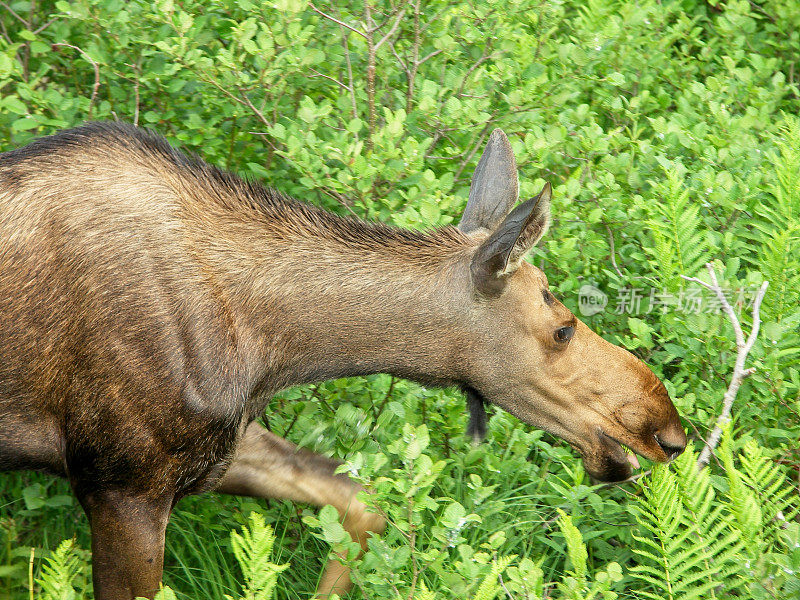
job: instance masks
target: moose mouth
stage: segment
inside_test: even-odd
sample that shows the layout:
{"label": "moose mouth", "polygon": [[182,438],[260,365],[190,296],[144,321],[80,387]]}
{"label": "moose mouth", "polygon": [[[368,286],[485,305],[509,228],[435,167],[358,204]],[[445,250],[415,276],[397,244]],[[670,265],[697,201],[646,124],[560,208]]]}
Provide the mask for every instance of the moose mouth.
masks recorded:
{"label": "moose mouth", "polygon": [[[633,467],[640,467],[636,454],[655,461],[662,462],[669,459],[665,456],[660,456],[650,448],[635,451],[626,444],[599,428],[596,433],[596,443],[583,448],[577,448],[582,455],[585,471],[597,481],[609,483],[624,481],[631,477]],[[648,446],[645,442],[642,446]]]}
{"label": "moose mouth", "polygon": [[[618,482],[630,478],[633,467],[640,467],[635,454],[659,462],[669,461],[671,457],[661,450],[653,451],[652,447],[644,451],[635,451],[621,441],[598,428],[597,433],[597,441],[600,447],[585,450],[579,449],[582,455],[586,471],[594,478],[602,482]],[[654,437],[653,442],[658,444],[658,439]]]}
{"label": "moose mouth", "polygon": [[601,482],[617,482],[625,480],[631,476],[632,466],[629,456],[623,448],[622,443],[598,428],[597,435],[597,444],[586,448],[577,448],[582,456],[586,472],[595,479]]}

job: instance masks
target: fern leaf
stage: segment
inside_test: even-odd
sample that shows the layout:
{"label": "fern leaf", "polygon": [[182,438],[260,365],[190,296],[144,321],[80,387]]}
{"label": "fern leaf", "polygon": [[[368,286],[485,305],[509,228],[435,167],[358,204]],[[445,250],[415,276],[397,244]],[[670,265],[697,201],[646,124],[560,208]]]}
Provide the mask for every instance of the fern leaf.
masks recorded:
{"label": "fern leaf", "polygon": [[506,569],[509,565],[517,556],[511,556],[501,557],[494,561],[490,571],[483,579],[473,599],[474,600],[494,600],[498,594],[502,589],[498,581],[500,576]]}
{"label": "fern leaf", "polygon": [[778,537],[778,531],[785,522],[794,519],[800,509],[796,496],[794,488],[781,468],[769,459],[755,441],[751,440],[745,444],[743,453],[739,456],[743,471],[741,475],[742,480],[751,492],[760,509],[762,520],[759,525],[762,532],[762,538],[771,546]]}
{"label": "fern leaf", "polygon": [[674,473],[666,466],[656,466],[637,506],[637,520],[639,532],[632,535],[637,544],[633,549],[639,564],[630,568],[631,574],[647,588],[639,592],[643,597],[671,600],[688,600],[716,598],[717,590],[722,587],[729,589],[741,587],[741,581],[730,576],[738,570],[738,561],[742,546],[739,532],[734,526],[731,510],[719,505],[708,473],[697,472],[695,452],[691,446],[673,464]]}
{"label": "fern leaf", "polygon": [[683,178],[676,169],[666,169],[666,181],[653,183],[654,198],[644,205],[650,216],[647,223],[652,233],[654,243],[650,253],[660,276],[667,281],[677,281],[680,274],[693,275],[709,260],[709,248],[698,206],[690,201],[690,191],[686,186]]}
{"label": "fern leaf", "polygon": [[560,516],[558,520],[558,525],[564,535],[567,546],[568,556],[572,566],[572,570],[576,578],[581,581],[585,581],[587,569],[588,554],[580,530],[573,523],[572,518],[563,511],[558,509]]}
{"label": "fern leaf", "polygon": [[272,528],[266,524],[263,516],[254,512],[249,516],[249,526],[242,529],[241,535],[236,531],[231,532],[231,544],[234,555],[241,568],[245,582],[243,591],[245,600],[271,600],[277,581],[278,574],[288,568],[288,564],[278,565],[271,562],[272,549],[275,539]]}
{"label": "fern leaf", "polygon": [[428,589],[424,582],[420,582],[420,585],[414,596],[414,600],[436,600],[434,593]]}
{"label": "fern leaf", "polygon": [[54,552],[47,558],[37,582],[42,588],[41,600],[78,600],[78,593],[74,586],[75,582],[79,575],[85,568],[85,563],[78,554],[78,549],[73,539],[62,541]]}

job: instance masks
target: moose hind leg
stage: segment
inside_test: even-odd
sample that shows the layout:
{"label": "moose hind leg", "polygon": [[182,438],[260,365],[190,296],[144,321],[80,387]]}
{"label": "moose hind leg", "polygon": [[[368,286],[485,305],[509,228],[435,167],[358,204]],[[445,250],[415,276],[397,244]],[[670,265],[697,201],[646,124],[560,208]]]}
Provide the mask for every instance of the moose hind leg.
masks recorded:
{"label": "moose hind leg", "polygon": [[152,598],[159,589],[163,566],[165,531],[172,505],[172,498],[153,500],[119,491],[84,494],[79,498],[89,518],[92,537],[92,566],[95,600],[131,600],[138,597]]}
{"label": "moose hind leg", "polygon": [[[321,507],[329,504],[335,507],[343,518],[343,525],[353,539],[366,549],[366,541],[371,533],[381,533],[385,527],[384,518],[368,511],[365,505],[356,498],[356,494],[362,488],[344,475],[333,472],[342,463],[299,448],[290,442],[273,434],[256,423],[251,423],[248,428],[243,439],[240,443],[234,460],[217,489],[221,493],[290,500],[309,503]],[[351,588],[349,570],[336,560],[331,560],[326,567],[317,591],[318,598],[326,598],[334,593],[342,594]]]}

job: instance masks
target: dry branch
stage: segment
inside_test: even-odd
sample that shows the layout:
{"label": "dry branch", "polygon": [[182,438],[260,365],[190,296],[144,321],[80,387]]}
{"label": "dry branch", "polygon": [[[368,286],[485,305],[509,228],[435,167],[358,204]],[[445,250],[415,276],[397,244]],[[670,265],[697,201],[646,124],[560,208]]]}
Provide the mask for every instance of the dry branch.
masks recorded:
{"label": "dry branch", "polygon": [[362,31],[322,11],[318,8],[312,3],[309,3],[309,7],[314,11],[323,17],[367,39],[367,35]]}
{"label": "dry branch", "polygon": [[90,99],[87,111],[89,120],[91,120],[93,107],[97,96],[100,85],[100,70],[99,65],[89,54],[79,47],[66,43],[54,43],[51,48],[55,49],[61,47],[66,47],[74,50],[81,54],[92,66],[94,70],[94,82]]}
{"label": "dry branch", "polygon": [[731,380],[728,388],[723,398],[723,407],[714,427],[698,459],[698,468],[702,468],[709,463],[710,457],[720,440],[724,426],[730,421],[731,409],[739,389],[744,379],[755,372],[755,367],[745,368],[745,362],[756,340],[760,327],[760,307],[768,286],[768,281],[763,282],[759,289],[753,302],[752,327],[750,333],[746,339],[735,311],[726,297],[718,281],[716,273],[711,264],[707,262],[706,266],[711,280],[710,284],[693,277],[682,276],[685,280],[694,282],[711,291],[716,295],[734,330],[737,349],[737,355]]}

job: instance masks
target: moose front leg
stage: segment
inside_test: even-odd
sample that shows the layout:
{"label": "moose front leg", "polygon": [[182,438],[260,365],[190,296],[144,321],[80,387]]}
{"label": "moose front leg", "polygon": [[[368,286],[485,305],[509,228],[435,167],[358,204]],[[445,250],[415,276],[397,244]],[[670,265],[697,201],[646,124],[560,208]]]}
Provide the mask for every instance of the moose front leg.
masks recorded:
{"label": "moose front leg", "polygon": [[[353,539],[366,549],[366,541],[372,532],[381,533],[385,526],[383,518],[367,511],[366,506],[355,497],[361,487],[342,474],[335,474],[335,470],[341,463],[332,459],[304,450],[282,438],[275,435],[256,423],[251,423],[248,428],[243,439],[240,443],[234,460],[217,489],[223,493],[306,502],[320,507],[330,504],[336,508],[343,519],[343,525]],[[351,587],[349,569],[332,559],[326,567],[318,588],[318,597],[325,598],[334,593],[342,594]]]}
{"label": "moose front leg", "polygon": [[78,495],[89,518],[92,538],[92,566],[95,600],[132,600],[138,597],[152,598],[159,589],[163,566],[165,531],[172,505],[172,498],[150,499],[116,491]]}

